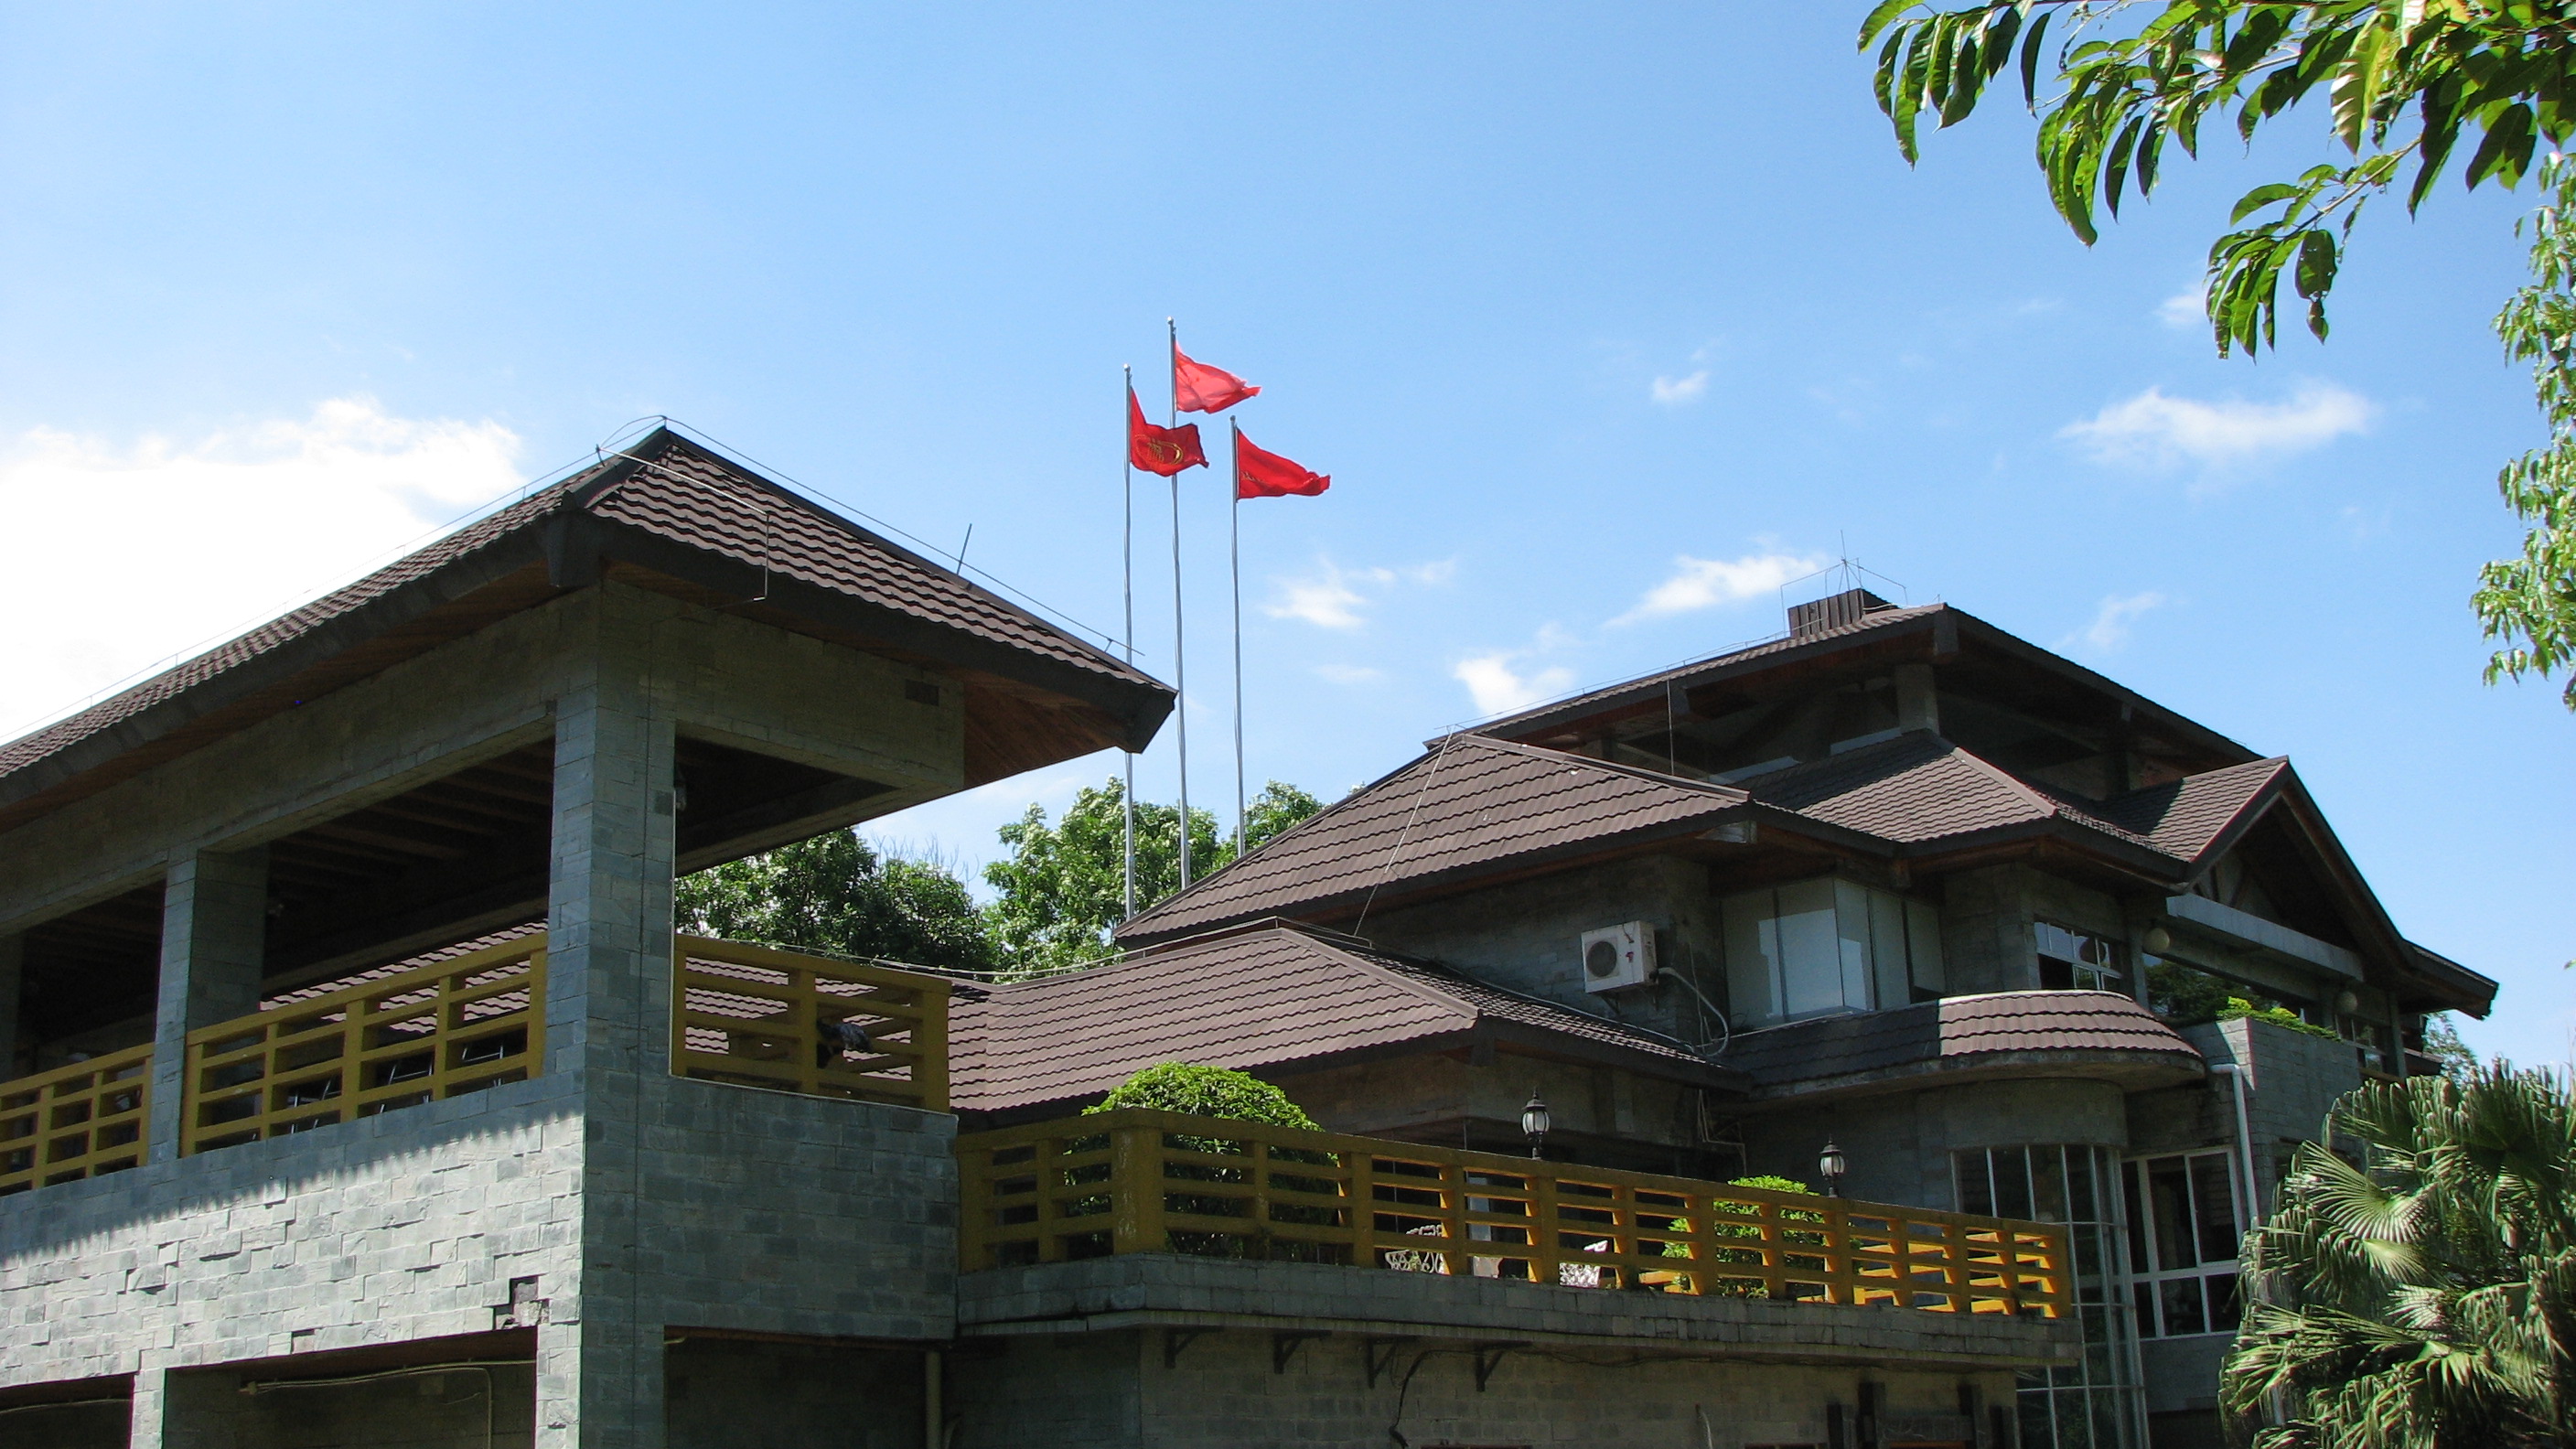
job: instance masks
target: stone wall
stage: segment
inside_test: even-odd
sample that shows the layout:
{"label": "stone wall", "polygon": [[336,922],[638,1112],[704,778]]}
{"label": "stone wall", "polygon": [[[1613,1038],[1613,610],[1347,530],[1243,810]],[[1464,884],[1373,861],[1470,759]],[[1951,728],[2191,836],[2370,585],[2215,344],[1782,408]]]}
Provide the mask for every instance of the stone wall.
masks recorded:
{"label": "stone wall", "polygon": [[664,1370],[667,1449],[737,1449],[741,1446],[830,1446],[834,1449],[922,1449],[926,1354],[918,1349],[733,1340],[689,1336],[667,1347]]}
{"label": "stone wall", "polygon": [[1715,906],[1706,866],[1676,856],[1641,856],[1558,873],[1370,915],[1361,931],[1381,949],[1451,963],[1479,977],[1599,1015],[1610,1015],[1693,1042],[1716,1038],[1720,1030],[1678,981],[1607,997],[1584,991],[1579,938],[1585,931],[1640,919],[1655,928],[1660,969],[1691,980],[1712,1002],[1723,1003],[1724,975]]}
{"label": "stone wall", "polygon": [[1956,1208],[1950,1154],[1961,1150],[2031,1144],[2077,1144],[2126,1149],[2129,1135],[2127,1102],[2120,1088],[2109,1083],[2074,1079],[2040,1079],[1931,1085],[1752,1117],[1741,1123],[1750,1170],[1817,1184],[1816,1156],[1829,1137],[1844,1150],[1850,1168],[1842,1190],[1855,1198],[1939,1209]]}
{"label": "stone wall", "polygon": [[1978,1441],[1961,1409],[1964,1389],[1975,1405],[2012,1404],[2010,1374],[1853,1370],[1680,1358],[1648,1351],[1529,1344],[1486,1355],[1489,1372],[1478,1385],[1479,1345],[1463,1341],[1375,1342],[1358,1335],[1300,1341],[1279,1365],[1280,1342],[1267,1332],[1224,1330],[1187,1338],[1166,1365],[1167,1330],[1138,1329],[1020,1340],[955,1361],[957,1449],[1326,1449],[1356,1445],[1633,1446],[1637,1449],[1703,1449],[1827,1441],[1829,1406],[1840,1405],[1850,1435],[1866,1381],[1880,1410],[1880,1440]]}

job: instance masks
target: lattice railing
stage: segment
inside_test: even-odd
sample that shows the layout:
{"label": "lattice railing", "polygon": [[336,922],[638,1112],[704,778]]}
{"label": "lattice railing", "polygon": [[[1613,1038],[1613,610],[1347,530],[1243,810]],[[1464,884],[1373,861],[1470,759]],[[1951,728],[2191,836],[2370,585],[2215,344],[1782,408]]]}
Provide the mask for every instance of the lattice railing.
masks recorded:
{"label": "lattice railing", "polygon": [[147,1045],[98,1056],[32,1076],[0,1083],[0,1196],[139,1166],[146,1155],[151,1047]]}
{"label": "lattice railing", "polygon": [[539,1075],[543,1059],[545,936],[536,934],[194,1031],[188,1037],[187,1099],[181,1131],[181,1151],[198,1152],[276,1137],[473,1092]]}
{"label": "lattice railing", "polygon": [[881,966],[838,961],[734,942],[682,935],[677,941],[673,1020],[673,1070],[684,1076],[808,1094],[885,1102],[943,1111],[948,1107],[947,1034],[948,982],[938,977]]}
{"label": "lattice railing", "polygon": [[1133,1252],[1176,1252],[1617,1288],[2057,1317],[2071,1305],[2067,1236],[2058,1227],[1229,1121],[1130,1109],[960,1136],[962,1265],[969,1270]]}

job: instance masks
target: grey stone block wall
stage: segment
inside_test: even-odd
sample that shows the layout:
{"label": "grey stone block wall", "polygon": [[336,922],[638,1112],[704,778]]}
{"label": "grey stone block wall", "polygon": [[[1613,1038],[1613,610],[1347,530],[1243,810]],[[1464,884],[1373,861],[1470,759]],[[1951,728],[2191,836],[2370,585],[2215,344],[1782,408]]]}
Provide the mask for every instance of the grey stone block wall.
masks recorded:
{"label": "grey stone block wall", "polygon": [[684,1336],[665,1349],[666,1441],[670,1449],[740,1449],[744,1446],[829,1446],[833,1449],[920,1449],[924,1446],[925,1352],[917,1349],[746,1341]]}
{"label": "grey stone block wall", "polygon": [[[1372,912],[1360,931],[1384,950],[1459,964],[1482,978],[1600,1015],[1613,1014],[1602,997],[1584,990],[1579,940],[1584,931],[1642,919],[1656,930],[1660,967],[1689,978],[1713,1001],[1724,1004],[1723,960],[1709,870],[1698,862],[1667,856],[1642,856],[1554,874],[1413,906]],[[1618,995],[1616,1014],[1630,1022],[1691,1041],[1714,1038],[1719,1032],[1686,990],[1669,983]]]}
{"label": "grey stone block wall", "polygon": [[[1880,1440],[1975,1440],[1959,1411],[1963,1385],[1978,1404],[2011,1402],[2011,1375],[1757,1365],[1626,1352],[1577,1352],[1535,1345],[1502,1351],[1479,1389],[1477,1344],[1458,1340],[1372,1345],[1365,1337],[1341,1335],[1304,1342],[1278,1367],[1270,1333],[1224,1329],[1187,1341],[1166,1364],[1163,1330],[1131,1330],[1015,1341],[1000,1349],[963,1351],[952,1363],[958,1449],[1014,1449],[1035,1443],[1074,1449],[1332,1449],[1403,1442],[1420,1445],[1638,1446],[1643,1449],[1740,1449],[1746,1445],[1826,1442],[1828,1404],[1856,1411],[1865,1379],[1885,1398]],[[1372,1352],[1384,1358],[1374,1385],[1367,1370]]]}
{"label": "grey stone block wall", "polygon": [[[2182,1034],[2213,1063],[2238,1063],[2251,1090],[2246,1104],[2260,1212],[2270,1213],[2274,1191],[2298,1142],[2318,1140],[2334,1102],[2363,1083],[2358,1061],[2351,1043],[2312,1036],[2267,1022],[2243,1019],[2185,1028]],[[2234,1142],[2233,1105],[2222,1100],[2212,1108],[2230,1113],[2223,1121],[2224,1140]],[[2229,1089],[2219,1084],[2216,1095],[2223,1099]]]}
{"label": "grey stone block wall", "polygon": [[541,1079],[324,1129],[0,1199],[0,1387],[145,1371],[489,1330],[514,1277],[533,1277],[575,1311],[580,1124],[563,1082]]}

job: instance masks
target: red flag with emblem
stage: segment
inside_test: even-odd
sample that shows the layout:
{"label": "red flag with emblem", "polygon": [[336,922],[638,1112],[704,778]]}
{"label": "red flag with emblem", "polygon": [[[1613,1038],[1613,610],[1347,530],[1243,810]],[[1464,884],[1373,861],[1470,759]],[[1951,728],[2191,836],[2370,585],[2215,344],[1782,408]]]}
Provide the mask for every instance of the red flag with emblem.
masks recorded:
{"label": "red flag with emblem", "polygon": [[1237,498],[1277,497],[1289,495],[1312,496],[1324,492],[1330,485],[1330,476],[1318,474],[1289,459],[1262,449],[1251,443],[1237,425],[1232,436]]}
{"label": "red flag with emblem", "polygon": [[1193,360],[1179,350],[1175,341],[1173,348],[1173,377],[1175,410],[1214,414],[1256,395],[1262,390],[1223,370]]}
{"label": "red flag with emblem", "polygon": [[1131,386],[1129,390],[1129,460],[1132,466],[1167,478],[1193,466],[1207,466],[1197,426],[1188,424],[1167,428],[1148,423]]}

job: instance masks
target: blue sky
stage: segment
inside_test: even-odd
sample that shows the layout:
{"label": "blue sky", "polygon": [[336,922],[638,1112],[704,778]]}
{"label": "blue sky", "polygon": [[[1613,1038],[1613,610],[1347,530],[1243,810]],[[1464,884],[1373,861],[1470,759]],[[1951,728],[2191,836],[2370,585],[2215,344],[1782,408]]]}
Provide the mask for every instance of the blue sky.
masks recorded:
{"label": "blue sky", "polygon": [[[2305,130],[2246,159],[2222,144],[2086,250],[2046,210],[2023,118],[2006,108],[1932,140],[1919,170],[1897,158],[1851,45],[1854,5],[1339,9],[156,5],[15,8],[0,25],[0,516],[8,517],[0,733],[41,720],[163,657],[294,603],[649,414],[668,414],[806,484],[941,545],[1087,623],[1117,627],[1119,365],[1156,377],[1167,314],[1193,352],[1266,387],[1239,415],[1258,442],[1335,475],[1331,494],[1246,505],[1243,553],[1250,769],[1331,795],[1399,764],[1425,735],[1505,704],[1703,654],[1778,630],[1779,578],[1840,554],[2093,666],[2299,768],[2406,931],[2507,983],[2500,1013],[2470,1038],[2526,1061],[2566,1059],[2575,1025],[2575,724],[2544,685],[2488,689],[2466,596],[2477,564],[2516,546],[2493,473],[2542,436],[2525,378],[2505,365],[2486,321],[2521,276],[2515,197],[2444,190],[2419,221],[2377,213],[2337,292],[2335,341],[2222,363],[2190,311],[2200,255],[2237,192],[2311,159]],[[1195,801],[1231,801],[1222,487],[1185,479]],[[976,864],[1000,821],[1112,772],[1105,756],[891,819],[877,834]],[[1139,487],[1141,662],[1170,675],[1167,503]],[[1165,799],[1175,775],[1168,732],[1143,777]],[[117,558],[79,538],[128,529]]]}

